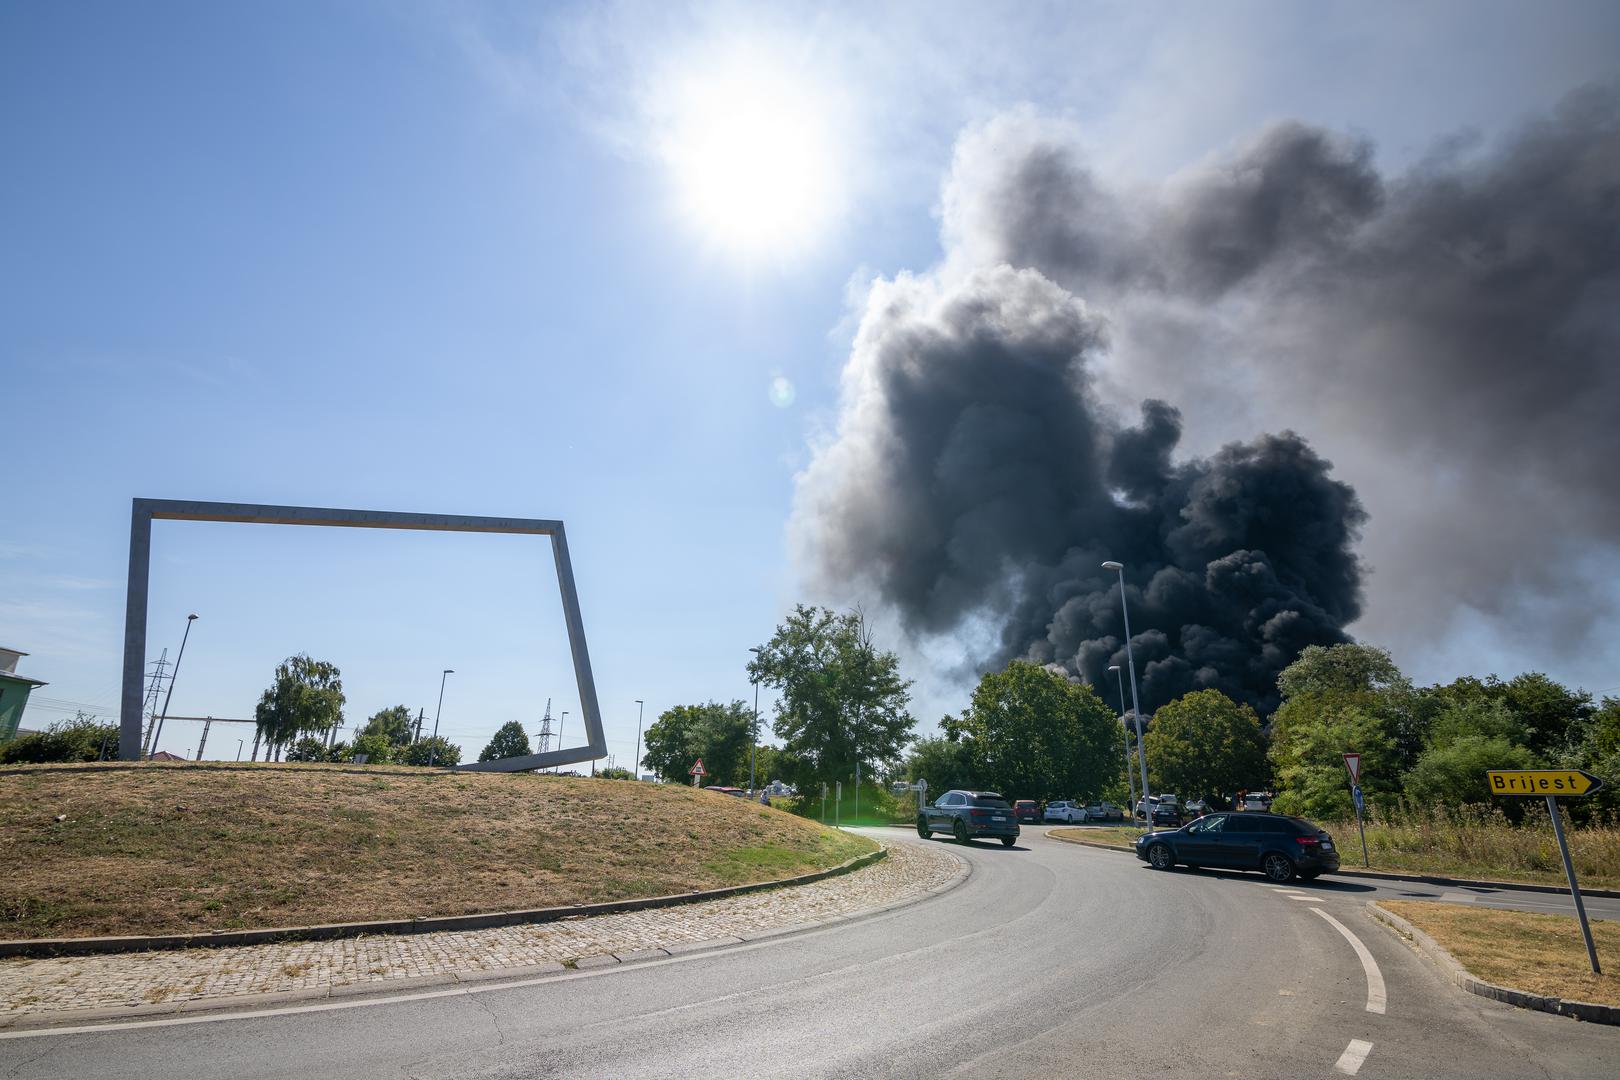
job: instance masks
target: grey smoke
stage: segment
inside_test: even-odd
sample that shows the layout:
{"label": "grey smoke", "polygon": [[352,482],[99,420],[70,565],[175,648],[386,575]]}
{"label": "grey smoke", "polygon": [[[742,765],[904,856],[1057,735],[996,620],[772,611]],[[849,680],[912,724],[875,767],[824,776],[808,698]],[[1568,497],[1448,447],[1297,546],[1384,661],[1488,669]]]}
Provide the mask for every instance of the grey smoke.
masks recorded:
{"label": "grey smoke", "polygon": [[1117,592],[1096,564],[1111,557],[1127,562],[1146,708],[1188,688],[1214,685],[1266,708],[1276,672],[1302,645],[1342,640],[1363,609],[1360,551],[1372,568],[1364,629],[1384,643],[1417,648],[1471,610],[1514,617],[1505,624],[1569,643],[1605,614],[1596,574],[1620,527],[1620,422],[1620,105],[1612,89],[1586,89],[1488,149],[1453,139],[1401,173],[1380,172],[1369,141],[1289,121],[1160,184],[1104,175],[1078,148],[1072,131],[1022,112],[964,135],[942,199],[946,262],[936,273],[875,284],[848,364],[839,427],[802,476],[793,532],[810,569],[827,588],[877,597],[919,638],[961,638],[976,667],[1019,656],[1060,664],[1096,683],[1121,650]]}
{"label": "grey smoke", "polygon": [[799,509],[801,539],[827,581],[861,582],[919,635],[944,635],[973,620],[999,627],[984,659],[995,664],[1017,656],[1060,665],[1102,687],[1108,665],[1123,658],[1124,638],[1117,585],[1100,563],[1118,557],[1130,563],[1136,656],[1147,708],[1193,689],[1216,687],[1265,709],[1275,705],[1275,676],[1305,645],[1344,641],[1343,627],[1359,613],[1359,568],[1350,549],[1363,516],[1355,495],[1299,437],[1289,432],[1223,448],[1208,459],[1175,460],[1181,415],[1165,401],[1146,401],[1138,424],[1126,425],[1095,400],[1090,366],[1106,344],[1106,327],[1074,297],[1036,272],[1001,266],[948,282],[907,278],[875,288],[846,373],[846,411],[836,441],[824,448],[801,482]]}

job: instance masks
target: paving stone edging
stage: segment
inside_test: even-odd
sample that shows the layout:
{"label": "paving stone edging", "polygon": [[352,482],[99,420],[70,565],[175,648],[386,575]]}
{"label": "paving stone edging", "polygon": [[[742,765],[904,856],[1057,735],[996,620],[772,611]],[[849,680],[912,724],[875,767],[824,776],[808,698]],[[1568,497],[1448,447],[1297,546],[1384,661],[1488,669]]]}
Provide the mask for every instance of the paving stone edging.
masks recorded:
{"label": "paving stone edging", "polygon": [[[1350,868],[1342,868],[1331,872],[1334,876],[1371,878],[1385,880],[1457,887],[1511,889],[1568,896],[1570,890],[1565,886],[1484,879],[1455,878],[1433,875],[1406,874]],[[1046,836],[1057,841],[1127,854],[1135,854],[1131,849],[1084,839],[1057,835],[1048,832]],[[1582,896],[1609,898],[1620,898],[1620,890],[1591,888],[1582,886]]]}
{"label": "paving stone edging", "polygon": [[810,884],[857,870],[886,858],[888,849],[882,847],[832,868],[785,879],[655,897],[546,908],[405,919],[289,927],[210,931],[205,933],[78,938],[0,940],[0,958],[20,957],[35,958],[260,944],[304,940],[326,940],[376,934],[420,934],[442,931],[470,930],[531,923],[544,923],[585,916],[659,908],[741,895],[764,890]]}
{"label": "paving stone edging", "polygon": [[1370,901],[1364,906],[1368,917],[1382,924],[1411,943],[1418,953],[1433,963],[1450,982],[1473,994],[1523,1008],[1542,1011],[1607,1025],[1620,1025],[1620,1007],[1533,994],[1487,982],[1474,976],[1431,936],[1400,916],[1381,907],[1377,902]]}

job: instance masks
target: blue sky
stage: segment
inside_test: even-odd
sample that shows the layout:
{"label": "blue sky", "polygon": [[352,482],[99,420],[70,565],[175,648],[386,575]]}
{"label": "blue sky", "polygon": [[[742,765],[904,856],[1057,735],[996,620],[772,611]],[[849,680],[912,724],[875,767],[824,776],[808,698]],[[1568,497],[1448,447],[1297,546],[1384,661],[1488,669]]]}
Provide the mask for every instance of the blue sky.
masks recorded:
{"label": "blue sky", "polygon": [[[129,498],[147,496],[565,519],[612,753],[631,757],[637,708],[749,695],[743,662],[804,588],[786,538],[796,475],[832,422],[862,282],[939,262],[938,190],[960,131],[1023,102],[1074,122],[1101,159],[1146,177],[1164,176],[1270,119],[1292,116],[1373,136],[1382,162],[1409,163],[1447,134],[1493,132],[1587,80],[1612,78],[1618,19],[1610,5],[1210,5],[900,5],[875,16],[852,4],[759,13],[751,6],[561,6],[360,3],[12,5],[0,10],[0,307],[0,384],[11,466],[0,530],[0,642],[25,650],[43,702],[117,706]],[[578,709],[544,541],[160,523],[156,532],[150,642],[177,647],[187,611],[199,613],[170,711],[247,717],[278,659],[306,649],[343,667],[351,721],[392,703],[433,709],[440,668],[453,667],[442,727],[472,755],[500,723]],[[737,238],[693,208],[677,145],[705,122],[681,112],[684,92],[731,71],[718,92],[795,103],[836,165],[803,206],[749,209],[793,219],[792,242]],[[1602,669],[1509,650],[1486,629],[1460,629],[1461,639],[1398,655],[1421,678],[1538,666],[1602,689]],[[966,691],[910,655],[925,729]],[[197,730],[177,724],[164,748],[194,748]],[[234,756],[236,739],[213,735],[208,755]],[[63,712],[37,707],[24,724],[40,727]]]}

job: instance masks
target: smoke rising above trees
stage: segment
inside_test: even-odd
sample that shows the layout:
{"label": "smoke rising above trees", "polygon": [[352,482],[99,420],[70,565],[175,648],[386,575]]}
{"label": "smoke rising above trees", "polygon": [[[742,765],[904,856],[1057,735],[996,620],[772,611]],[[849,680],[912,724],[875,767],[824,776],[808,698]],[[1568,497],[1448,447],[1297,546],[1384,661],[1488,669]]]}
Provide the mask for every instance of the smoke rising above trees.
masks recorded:
{"label": "smoke rising above trees", "polygon": [[1097,564],[1112,557],[1128,564],[1136,656],[1147,710],[1194,689],[1216,688],[1265,712],[1276,706],[1275,676],[1306,646],[1341,643],[1365,607],[1358,539],[1373,566],[1370,623],[1381,638],[1438,633],[1462,609],[1501,614],[1587,589],[1578,607],[1593,611],[1590,583],[1523,558],[1609,551],[1620,520],[1620,490],[1605,477],[1620,438],[1620,106],[1612,89],[1584,90],[1493,148],[1452,139],[1399,175],[1380,171],[1370,142],[1295,122],[1280,123],[1160,184],[1111,175],[1088,158],[1074,129],[1019,110],[963,135],[941,198],[944,262],[932,272],[873,283],[843,378],[840,418],[800,478],[792,533],[803,565],[830,595],[875,598],[915,637],[956,639],[978,671],[1018,657],[1058,665],[1097,686],[1124,651],[1117,585]]}

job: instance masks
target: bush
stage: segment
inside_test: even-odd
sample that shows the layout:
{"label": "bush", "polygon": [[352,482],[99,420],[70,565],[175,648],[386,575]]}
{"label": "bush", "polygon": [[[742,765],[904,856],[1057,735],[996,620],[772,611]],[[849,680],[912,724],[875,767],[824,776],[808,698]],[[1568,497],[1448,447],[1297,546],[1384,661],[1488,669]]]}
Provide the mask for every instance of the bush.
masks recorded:
{"label": "bush", "polygon": [[440,735],[421,739],[403,748],[396,754],[395,761],[404,765],[425,767],[430,764],[430,753],[435,766],[453,766],[459,764],[461,757],[461,748]]}
{"label": "bush", "polygon": [[323,762],[327,760],[327,750],[323,740],[314,736],[304,736],[296,741],[285,753],[284,760],[288,762]]}
{"label": "bush", "polygon": [[630,780],[634,779],[633,774],[627,769],[616,767],[608,767],[599,770],[597,774],[599,778],[619,780]]}
{"label": "bush", "polygon": [[117,758],[119,731],[117,724],[98,723],[94,716],[80,713],[73,719],[53,724],[44,732],[21,737],[0,745],[0,764],[30,764],[96,761],[102,757]]}
{"label": "bush", "polygon": [[392,761],[396,749],[386,735],[374,733],[360,735],[355,739],[350,753],[349,760],[360,755],[366,755],[368,764],[386,764]]}

